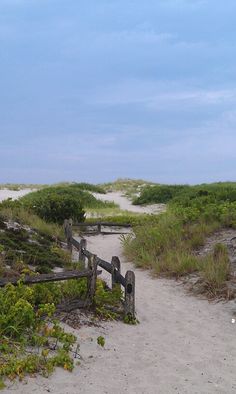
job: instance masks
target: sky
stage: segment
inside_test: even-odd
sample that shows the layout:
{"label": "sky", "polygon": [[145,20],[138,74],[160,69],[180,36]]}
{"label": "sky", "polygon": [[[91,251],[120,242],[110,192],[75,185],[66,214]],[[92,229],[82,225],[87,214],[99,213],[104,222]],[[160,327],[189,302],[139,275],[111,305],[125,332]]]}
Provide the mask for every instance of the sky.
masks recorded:
{"label": "sky", "polygon": [[235,24],[236,0],[217,1],[213,0],[57,0],[0,0],[0,182],[49,183],[64,181],[84,181],[98,183],[123,178],[139,178],[164,183],[198,183],[228,180],[236,181],[236,32]]}

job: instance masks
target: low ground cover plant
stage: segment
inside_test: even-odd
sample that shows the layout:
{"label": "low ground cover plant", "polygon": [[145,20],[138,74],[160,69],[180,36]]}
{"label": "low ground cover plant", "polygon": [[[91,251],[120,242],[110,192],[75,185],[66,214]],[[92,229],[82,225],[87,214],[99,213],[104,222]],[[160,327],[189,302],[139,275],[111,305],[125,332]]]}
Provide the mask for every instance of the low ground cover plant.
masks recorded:
{"label": "low ground cover plant", "polygon": [[55,306],[53,302],[47,303],[45,300],[45,294],[43,291],[43,299],[39,299],[38,286],[44,287],[46,285],[39,285],[30,287],[24,285],[19,281],[17,287],[9,284],[0,290],[0,306],[1,310],[0,323],[0,384],[2,389],[4,385],[5,378],[12,380],[18,377],[21,381],[26,374],[34,375],[36,372],[46,376],[53,372],[54,368],[58,366],[70,371],[73,369],[74,362],[71,350],[76,341],[76,337],[64,331],[57,321],[53,317],[55,310]]}
{"label": "low ground cover plant", "polygon": [[[56,305],[65,301],[70,301],[74,299],[85,299],[87,292],[87,279],[71,280],[57,283],[39,284],[28,286],[24,285],[20,278],[16,287],[10,284],[0,289],[0,308],[1,312],[0,319],[0,389],[5,387],[4,383],[6,379],[14,380],[16,378],[23,379],[27,375],[41,374],[46,377],[50,375],[56,367],[61,367],[69,371],[73,370],[76,360],[76,356],[79,345],[75,336],[66,331],[61,326],[59,320],[55,319]],[[98,279],[93,311],[96,317],[102,319],[120,319],[122,315],[121,310],[122,293],[118,287],[112,290],[108,289],[106,285],[102,280]]]}
{"label": "low ground cover plant", "polygon": [[41,236],[35,236],[35,242],[29,242],[30,240],[28,233],[23,230],[16,231],[6,230],[6,232],[0,234],[1,255],[2,255],[7,265],[11,267],[12,274],[7,270],[3,276],[13,275],[17,276],[24,270],[28,270],[27,266],[29,265],[33,266],[36,272],[43,273],[51,272],[53,267],[62,267],[69,259],[69,255],[55,244]]}

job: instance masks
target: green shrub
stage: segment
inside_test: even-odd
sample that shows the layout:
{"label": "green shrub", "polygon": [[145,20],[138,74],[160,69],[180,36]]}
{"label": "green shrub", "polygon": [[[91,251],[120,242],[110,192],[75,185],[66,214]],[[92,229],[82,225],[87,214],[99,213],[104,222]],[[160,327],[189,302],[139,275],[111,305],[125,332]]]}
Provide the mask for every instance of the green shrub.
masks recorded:
{"label": "green shrub", "polygon": [[94,208],[117,207],[113,202],[104,202],[95,198],[90,192],[82,190],[75,184],[67,186],[61,186],[45,188],[41,190],[28,194],[18,201],[13,203],[23,207],[31,211],[47,221],[52,222],[62,223],[65,218],[71,218],[77,221],[84,221],[84,208]]}
{"label": "green shrub", "polygon": [[189,186],[181,185],[156,185],[154,186],[147,186],[142,189],[140,196],[134,199],[133,204],[138,205],[147,204],[162,203],[166,203],[170,201],[171,200],[183,190],[187,189],[188,187]]}
{"label": "green shrub", "polygon": [[81,202],[73,196],[67,195],[58,194],[53,191],[48,193],[38,193],[41,194],[37,196],[37,191],[34,199],[29,202],[28,207],[31,210],[37,215],[43,219],[48,222],[54,222],[60,224],[62,224],[65,218],[72,218],[72,219],[80,222],[84,220],[84,212],[82,208]]}

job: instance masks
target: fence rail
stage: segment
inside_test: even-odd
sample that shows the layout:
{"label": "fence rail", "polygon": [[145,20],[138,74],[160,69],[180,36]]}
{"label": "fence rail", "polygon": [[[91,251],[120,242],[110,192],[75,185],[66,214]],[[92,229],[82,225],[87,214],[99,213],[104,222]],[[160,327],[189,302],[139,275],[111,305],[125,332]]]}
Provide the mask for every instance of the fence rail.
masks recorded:
{"label": "fence rail", "polygon": [[[17,277],[9,279],[9,278],[4,279],[0,279],[0,287],[4,287],[6,284],[10,283],[16,286],[19,280],[19,279],[25,284],[32,284],[43,283],[66,280],[84,278],[90,278],[92,274],[89,270],[84,271],[72,270],[70,271],[66,271],[58,273],[53,273],[34,275],[36,276],[28,275],[24,276],[26,277],[20,277],[22,278]],[[98,271],[96,275],[100,275],[102,271]]]}
{"label": "fence rail", "polygon": [[[135,275],[133,271],[127,271],[125,277],[121,275],[120,264],[120,259],[116,256],[112,257],[111,263],[104,260],[87,250],[87,241],[82,237],[78,237],[77,241],[73,236],[72,231],[73,224],[71,219],[64,221],[64,229],[67,242],[68,249],[72,252],[74,246],[79,252],[79,260],[83,263],[85,268],[86,258],[88,261],[88,266],[92,271],[97,272],[97,266],[101,267],[106,271],[111,274],[112,284],[112,288],[117,284],[124,287],[125,293],[125,304],[124,302],[125,315],[135,318]],[[90,286],[90,295],[92,298],[96,290],[96,276],[94,273]],[[94,225],[98,225],[98,223],[94,223]],[[99,226],[100,224],[103,222],[99,222]]]}
{"label": "fence rail", "polygon": [[124,232],[114,232],[102,231],[102,227],[108,227],[131,228],[131,225],[126,223],[127,224],[120,224],[111,222],[104,222],[101,221],[97,222],[85,222],[87,223],[81,222],[73,224],[73,227],[78,227],[81,229],[89,227],[97,227],[97,231],[91,231],[87,232],[86,230],[86,234],[102,234],[106,235],[113,234],[124,234]]}
{"label": "fence rail", "polygon": [[[127,271],[125,277],[121,275],[121,266],[119,258],[117,256],[113,256],[110,263],[104,260],[87,250],[87,241],[82,237],[78,237],[79,241],[72,237],[72,220],[64,220],[64,228],[68,249],[72,252],[74,246],[79,252],[79,260],[84,266],[82,271],[77,270],[63,271],[65,272],[33,275],[25,275],[24,277],[4,278],[0,279],[0,288],[10,283],[16,286],[19,280],[28,285],[42,283],[69,280],[74,279],[87,278],[87,295],[85,300],[74,300],[58,306],[59,308],[69,311],[79,307],[86,307],[93,304],[96,290],[96,278],[103,272],[97,268],[100,267],[111,274],[112,289],[116,285],[123,286],[125,291],[125,297],[124,308],[125,316],[129,316],[135,319],[135,276],[133,271]],[[94,226],[102,225],[117,226],[117,224],[104,222],[100,222],[98,223],[94,223]],[[129,224],[122,227],[130,227]]]}

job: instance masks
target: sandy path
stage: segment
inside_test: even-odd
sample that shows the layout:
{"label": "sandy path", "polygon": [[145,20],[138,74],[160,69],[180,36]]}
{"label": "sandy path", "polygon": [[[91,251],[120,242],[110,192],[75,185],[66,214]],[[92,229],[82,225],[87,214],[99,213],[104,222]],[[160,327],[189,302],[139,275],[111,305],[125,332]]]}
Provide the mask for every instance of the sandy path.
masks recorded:
{"label": "sandy path", "polygon": [[0,189],[0,202],[6,199],[11,198],[14,200],[24,196],[34,190],[30,189],[23,189],[18,191],[14,191],[6,189]]}
{"label": "sandy path", "polygon": [[147,213],[151,214],[154,213],[158,213],[164,210],[165,208],[165,204],[156,204],[144,206],[132,205],[132,202],[125,197],[121,192],[109,192],[109,193],[102,195],[104,194],[92,193],[95,197],[104,201],[113,201],[118,204],[122,210],[127,210],[131,212],[142,213]]}
{"label": "sandy path", "polygon": [[[102,328],[84,327],[78,331],[72,330],[77,336],[81,344],[82,365],[75,368],[71,375],[59,368],[49,379],[40,378],[29,379],[27,385],[19,384],[1,392],[8,393],[12,391],[20,394],[43,393],[67,394],[71,393],[96,394],[170,394],[174,393],[185,394],[209,394],[213,393],[224,394],[236,393],[236,377],[235,373],[236,363],[236,325],[231,322],[235,306],[233,302],[225,304],[221,303],[213,304],[195,297],[186,295],[183,287],[174,281],[153,279],[147,271],[135,269],[136,279],[136,296],[137,314],[140,321],[139,325],[131,326],[115,322],[104,323]],[[99,235],[88,239],[88,248],[102,258],[110,261],[112,255],[121,256],[123,272],[134,267],[122,257],[122,250],[118,235],[106,236]],[[105,349],[100,348],[96,343],[97,335],[103,335],[106,340]]]}

